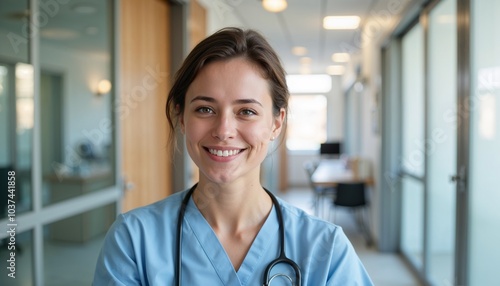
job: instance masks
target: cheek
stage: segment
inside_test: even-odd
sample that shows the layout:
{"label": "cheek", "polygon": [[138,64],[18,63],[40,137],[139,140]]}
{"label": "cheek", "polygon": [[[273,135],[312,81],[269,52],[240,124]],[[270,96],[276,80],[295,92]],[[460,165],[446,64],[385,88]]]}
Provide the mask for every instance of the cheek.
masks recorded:
{"label": "cheek", "polygon": [[191,120],[187,117],[185,121],[184,120],[183,133],[187,141],[192,141],[190,142],[197,141],[202,135],[203,127],[198,123],[195,121]]}
{"label": "cheek", "polygon": [[259,145],[263,146],[268,144],[270,140],[271,136],[271,126],[267,124],[261,124],[254,126],[245,128],[245,132],[250,143],[257,146]]}

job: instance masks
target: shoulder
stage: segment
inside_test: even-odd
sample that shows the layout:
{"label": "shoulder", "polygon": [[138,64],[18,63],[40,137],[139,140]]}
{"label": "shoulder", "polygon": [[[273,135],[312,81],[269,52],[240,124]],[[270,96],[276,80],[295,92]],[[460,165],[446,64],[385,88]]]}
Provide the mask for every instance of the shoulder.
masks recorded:
{"label": "shoulder", "polygon": [[318,231],[316,233],[321,233],[326,232],[332,234],[342,231],[340,227],[332,223],[312,215],[299,208],[292,205],[280,198],[277,198],[282,211],[285,224],[290,225],[294,225],[301,228],[310,228]]}
{"label": "shoulder", "polygon": [[186,191],[182,191],[173,194],[164,199],[151,204],[134,209],[127,212],[121,215],[123,221],[128,223],[137,222],[150,222],[151,220],[162,219],[162,220],[175,218],[180,206]]}
{"label": "shoulder", "polygon": [[373,285],[364,267],[358,257],[351,243],[340,226],[311,215],[304,211],[278,198],[283,215],[283,219],[285,226],[287,245],[287,251],[290,251],[290,255],[295,261],[299,261],[304,274],[304,280],[310,282],[305,285]]}
{"label": "shoulder", "polygon": [[317,248],[317,246],[321,246],[322,251],[330,252],[333,256],[333,252],[342,252],[352,247],[342,228],[341,227],[330,222],[309,214],[303,210],[296,207],[280,199],[278,200],[283,214],[283,221],[285,225],[285,230],[287,238],[292,245],[295,244],[302,249],[306,245],[312,248]]}

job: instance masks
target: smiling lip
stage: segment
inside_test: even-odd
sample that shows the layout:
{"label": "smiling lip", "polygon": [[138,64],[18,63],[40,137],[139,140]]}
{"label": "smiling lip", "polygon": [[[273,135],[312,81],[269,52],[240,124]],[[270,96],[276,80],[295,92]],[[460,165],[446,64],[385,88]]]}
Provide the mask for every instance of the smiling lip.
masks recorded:
{"label": "smiling lip", "polygon": [[212,155],[216,157],[220,157],[221,158],[235,156],[239,154],[240,152],[244,150],[244,149],[229,147],[219,147],[217,148],[205,147],[205,151],[206,150]]}

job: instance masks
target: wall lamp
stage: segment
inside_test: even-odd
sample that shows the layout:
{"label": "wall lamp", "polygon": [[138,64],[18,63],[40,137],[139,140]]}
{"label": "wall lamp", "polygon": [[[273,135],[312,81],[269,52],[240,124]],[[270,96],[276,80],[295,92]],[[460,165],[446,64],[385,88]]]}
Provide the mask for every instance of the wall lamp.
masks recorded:
{"label": "wall lamp", "polygon": [[111,90],[112,86],[111,82],[109,80],[103,79],[104,80],[100,80],[97,86],[96,90],[96,94],[97,96],[101,96],[108,93]]}

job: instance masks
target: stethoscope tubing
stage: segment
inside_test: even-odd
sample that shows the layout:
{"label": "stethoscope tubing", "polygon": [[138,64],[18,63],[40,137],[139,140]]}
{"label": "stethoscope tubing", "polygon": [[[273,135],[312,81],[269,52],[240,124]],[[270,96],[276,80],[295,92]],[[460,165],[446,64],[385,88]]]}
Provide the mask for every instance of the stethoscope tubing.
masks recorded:
{"label": "stethoscope tubing", "polygon": [[[294,270],[297,282],[296,286],[301,286],[301,274],[300,267],[292,260],[287,257],[285,253],[285,237],[284,224],[281,209],[275,196],[269,191],[266,188],[265,190],[271,198],[275,207],[279,225],[280,233],[280,253],[278,257],[270,263],[267,266],[264,273],[263,282],[263,286],[269,286],[273,279],[279,276],[284,276],[291,281],[292,285],[293,286],[293,282],[289,276],[284,274],[276,274],[270,277],[271,270],[276,265],[280,263],[285,263],[290,265]],[[182,230],[183,221],[187,205],[192,194],[198,185],[196,183],[186,194],[182,201],[179,211],[177,226],[176,243],[177,248],[176,267],[176,276],[177,286],[181,286],[182,260]]]}

